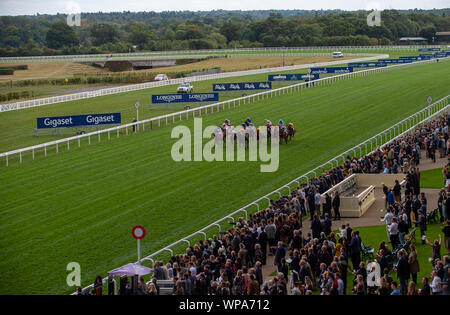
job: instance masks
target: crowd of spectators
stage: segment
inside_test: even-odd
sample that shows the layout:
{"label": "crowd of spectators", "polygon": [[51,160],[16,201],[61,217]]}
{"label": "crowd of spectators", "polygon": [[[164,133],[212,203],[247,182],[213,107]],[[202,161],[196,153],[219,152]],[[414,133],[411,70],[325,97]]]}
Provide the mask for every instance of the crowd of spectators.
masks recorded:
{"label": "crowd of spectators", "polygon": [[[427,205],[425,195],[420,193],[420,172],[418,167],[422,151],[426,151],[426,157],[435,160],[435,150],[440,149],[441,157],[449,154],[448,128],[450,117],[446,116],[435,120],[417,129],[411,134],[400,137],[388,145],[360,158],[348,156],[343,165],[329,170],[276,201],[271,200],[269,207],[231,223],[229,229],[207,240],[188,247],[185,253],[175,255],[166,263],[155,261],[153,279],[147,284],[142,277],[138,284],[140,294],[159,295],[158,280],[173,280],[173,295],[310,295],[314,293],[325,295],[344,295],[350,286],[355,295],[374,294],[448,294],[449,266],[449,256],[440,257],[440,239],[431,243],[425,238]],[[363,241],[361,235],[348,224],[342,226],[338,234],[332,231],[332,209],[334,209],[335,220],[339,220],[339,194],[327,195],[321,212],[321,195],[353,173],[405,173],[406,182],[403,188],[398,182],[393,188],[385,187],[387,214],[385,218],[391,250],[385,241],[380,244],[375,259],[380,267],[379,286],[371,286],[368,281],[367,262],[362,261]],[[392,258],[392,254],[399,244],[404,244],[404,237],[413,225],[421,229],[422,241],[433,248],[432,277],[421,279],[424,288],[416,290],[417,275],[419,267],[414,243],[410,248],[395,251],[396,257]],[[440,218],[447,223],[443,230],[448,251],[450,195],[449,190],[442,190],[440,202]],[[262,269],[268,263],[278,270],[275,276],[264,279]],[[394,281],[388,273],[392,269],[397,273],[399,281]],[[354,275],[354,283],[348,283],[349,273]],[[406,200],[402,201],[400,192],[404,188]],[[303,233],[309,226],[312,232]],[[120,293],[125,294],[126,286]]]}

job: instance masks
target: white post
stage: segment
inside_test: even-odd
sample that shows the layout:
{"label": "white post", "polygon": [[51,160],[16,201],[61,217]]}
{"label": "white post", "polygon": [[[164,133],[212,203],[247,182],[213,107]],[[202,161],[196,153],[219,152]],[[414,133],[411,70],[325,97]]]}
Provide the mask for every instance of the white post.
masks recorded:
{"label": "white post", "polygon": [[138,260],[138,264],[140,264],[141,259],[140,244],[140,239],[137,239],[137,248]]}

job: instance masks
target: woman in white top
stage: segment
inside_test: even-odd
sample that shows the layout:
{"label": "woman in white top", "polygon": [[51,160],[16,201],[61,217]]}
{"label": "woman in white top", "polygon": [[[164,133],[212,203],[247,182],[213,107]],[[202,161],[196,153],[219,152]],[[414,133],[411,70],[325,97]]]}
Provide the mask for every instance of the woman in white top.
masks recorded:
{"label": "woman in white top", "polygon": [[437,271],[435,270],[434,269],[431,275],[431,276],[433,279],[431,284],[430,285],[432,292],[433,295],[440,295],[442,292],[442,286],[441,279],[438,275],[437,277]]}

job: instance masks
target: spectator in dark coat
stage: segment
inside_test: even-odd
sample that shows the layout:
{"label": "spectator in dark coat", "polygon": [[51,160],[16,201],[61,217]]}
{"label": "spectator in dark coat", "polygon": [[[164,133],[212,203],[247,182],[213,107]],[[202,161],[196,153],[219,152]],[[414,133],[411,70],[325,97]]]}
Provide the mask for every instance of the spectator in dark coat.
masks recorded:
{"label": "spectator in dark coat", "polygon": [[313,238],[320,238],[320,234],[322,231],[322,225],[317,215],[314,215],[313,219],[311,223],[311,227],[312,233]]}
{"label": "spectator in dark coat", "polygon": [[334,210],[335,217],[334,220],[340,220],[341,218],[339,210],[340,204],[340,198],[338,190],[337,192],[336,190],[333,201],[332,202],[332,206]]}
{"label": "spectator in dark coat", "polygon": [[256,262],[255,265],[254,269],[255,273],[255,277],[259,284],[260,287],[263,283],[263,275],[262,273],[261,262]]}
{"label": "spectator in dark coat", "polygon": [[431,288],[428,282],[429,282],[427,277],[423,277],[422,280],[422,284],[423,286],[421,290],[420,291],[420,295],[431,295]]}
{"label": "spectator in dark coat", "polygon": [[259,234],[257,242],[260,244],[262,253],[263,253],[262,260],[262,265],[264,265],[266,264],[267,250],[268,239],[267,238],[267,234],[263,229],[262,232]]}
{"label": "spectator in dark coat", "polygon": [[278,242],[278,245],[275,250],[274,265],[277,266],[281,263],[281,259],[285,258],[286,252],[286,248],[284,247],[282,241]]}
{"label": "spectator in dark coat", "polygon": [[404,250],[400,250],[397,254],[398,261],[394,269],[395,272],[397,272],[398,278],[400,285],[400,291],[402,295],[406,295],[407,292],[408,280],[410,276],[409,270],[409,266],[407,258]]}
{"label": "spectator in dark coat", "polygon": [[329,217],[328,213],[326,213],[325,216],[325,218],[323,222],[323,232],[324,232],[326,236],[330,235],[332,228],[332,222]]}
{"label": "spectator in dark coat", "polygon": [[322,216],[324,219],[327,214],[330,216],[331,216],[331,214],[332,200],[328,193],[326,193],[325,196],[325,203],[323,205],[323,214]]}
{"label": "spectator in dark coat", "polygon": [[350,249],[350,255],[352,263],[353,269],[354,270],[356,270],[358,267],[361,260],[361,258],[360,251],[361,253],[360,243],[358,237],[357,237],[355,232],[352,232],[351,236]]}

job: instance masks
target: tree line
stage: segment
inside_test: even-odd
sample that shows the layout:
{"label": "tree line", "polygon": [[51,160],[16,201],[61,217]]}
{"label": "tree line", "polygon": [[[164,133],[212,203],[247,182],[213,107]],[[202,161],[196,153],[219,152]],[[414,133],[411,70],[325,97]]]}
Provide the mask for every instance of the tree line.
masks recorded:
{"label": "tree line", "polygon": [[362,45],[384,45],[397,44],[400,37],[423,36],[432,44],[436,31],[450,31],[450,8],[440,10],[385,10],[381,12],[381,26],[368,27],[366,20],[369,11],[358,11],[350,12],[337,10],[329,11],[325,10],[311,11],[300,10],[252,11],[225,11],[221,10],[198,12],[183,11],[177,12],[141,12],[81,13],[81,26],[69,26],[66,22],[66,15],[0,16],[0,56],[25,56],[71,54],[88,54],[121,52],[174,50],[255,47],[280,47]]}

